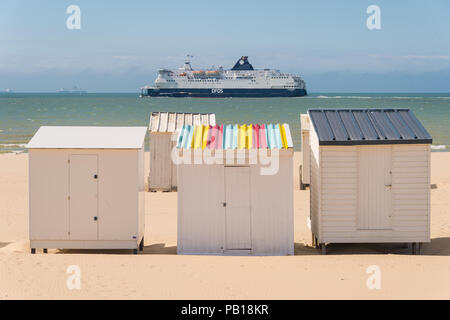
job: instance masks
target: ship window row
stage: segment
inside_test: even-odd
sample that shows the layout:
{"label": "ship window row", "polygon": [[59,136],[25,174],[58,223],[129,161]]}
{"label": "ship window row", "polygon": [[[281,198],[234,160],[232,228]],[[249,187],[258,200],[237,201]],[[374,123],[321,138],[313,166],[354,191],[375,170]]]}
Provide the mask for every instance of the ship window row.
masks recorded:
{"label": "ship window row", "polygon": [[189,79],[188,82],[217,82],[220,80],[210,80],[194,79]]}
{"label": "ship window row", "polygon": [[290,77],[284,76],[276,76],[272,77],[272,79],[287,79]]}

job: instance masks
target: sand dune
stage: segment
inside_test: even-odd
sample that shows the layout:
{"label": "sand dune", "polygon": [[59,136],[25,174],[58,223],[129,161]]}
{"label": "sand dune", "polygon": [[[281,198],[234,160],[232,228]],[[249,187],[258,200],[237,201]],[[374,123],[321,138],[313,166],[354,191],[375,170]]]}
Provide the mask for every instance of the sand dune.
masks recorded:
{"label": "sand dune", "polygon": [[[398,298],[421,299],[450,299],[450,153],[432,153],[431,228],[432,243],[424,244],[421,257],[409,255],[410,251],[398,244],[362,244],[354,245],[342,244],[330,245],[328,256],[321,256],[317,250],[310,247],[311,235],[306,225],[306,218],[309,214],[309,191],[295,190],[295,256],[279,257],[176,256],[176,214],[177,202],[176,193],[147,193],[145,248],[144,253],[136,256],[125,250],[110,251],[50,250],[48,256],[39,252],[35,255],[29,254],[28,225],[27,154],[10,154],[0,155],[0,299],[233,299],[391,299]],[[66,270],[69,265],[78,265],[81,271],[81,290],[68,290],[66,283],[68,276]],[[381,290],[369,290],[365,284],[369,275],[365,272],[370,265],[378,265],[381,271]],[[297,169],[300,155],[296,153],[295,160]],[[294,172],[296,182],[298,186],[298,172]]]}

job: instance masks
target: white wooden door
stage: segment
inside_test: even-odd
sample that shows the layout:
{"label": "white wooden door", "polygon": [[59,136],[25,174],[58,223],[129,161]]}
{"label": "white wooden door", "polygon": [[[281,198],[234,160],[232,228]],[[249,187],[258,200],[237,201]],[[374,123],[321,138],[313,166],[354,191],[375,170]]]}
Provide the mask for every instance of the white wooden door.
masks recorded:
{"label": "white wooden door", "polygon": [[69,188],[70,196],[69,200],[70,206],[70,223],[69,227],[71,240],[98,240],[98,180],[96,175],[98,174],[98,159],[96,155],[70,155],[69,170]]}
{"label": "white wooden door", "polygon": [[226,228],[225,232],[226,242],[226,250],[251,250],[251,221],[250,198],[250,167],[225,167],[225,201],[226,205],[225,212]]}
{"label": "white wooden door", "polygon": [[359,174],[358,179],[359,183],[358,194],[358,229],[371,230],[391,229],[392,202],[391,198],[392,186],[392,155],[391,146],[380,146],[360,146],[358,153],[359,160],[358,169]]}

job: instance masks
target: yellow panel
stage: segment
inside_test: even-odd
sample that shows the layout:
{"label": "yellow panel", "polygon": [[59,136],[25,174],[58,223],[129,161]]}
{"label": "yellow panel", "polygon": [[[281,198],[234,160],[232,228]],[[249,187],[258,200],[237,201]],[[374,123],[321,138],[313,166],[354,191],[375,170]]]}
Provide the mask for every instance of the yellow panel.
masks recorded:
{"label": "yellow panel", "polygon": [[238,131],[239,136],[238,137],[238,148],[241,149],[245,149],[246,147],[246,135],[247,127],[244,123],[244,125],[239,126]]}
{"label": "yellow panel", "polygon": [[206,125],[205,124],[203,132],[202,149],[205,149],[207,144],[208,135],[209,127],[210,126]]}
{"label": "yellow panel", "polygon": [[195,129],[194,134],[193,140],[194,142],[193,149],[197,149],[202,147],[202,136],[203,126],[201,125],[196,125],[194,131]]}
{"label": "yellow panel", "polygon": [[279,124],[280,129],[280,133],[282,142],[283,148],[287,149],[288,147],[288,145],[286,135],[285,129],[283,125],[281,124]]}
{"label": "yellow panel", "polygon": [[249,126],[248,124],[247,131],[247,149],[251,149],[252,147],[252,124],[250,124]]}

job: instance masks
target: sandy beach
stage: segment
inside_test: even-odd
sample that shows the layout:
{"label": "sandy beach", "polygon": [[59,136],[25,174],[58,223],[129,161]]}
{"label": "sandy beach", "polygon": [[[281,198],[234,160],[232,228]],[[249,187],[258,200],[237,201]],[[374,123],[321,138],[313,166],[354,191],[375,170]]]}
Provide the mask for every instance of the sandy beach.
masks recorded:
{"label": "sandy beach", "polygon": [[[177,228],[177,193],[146,193],[146,219],[145,248],[142,254],[132,255],[130,250],[104,251],[70,250],[49,250],[49,254],[44,254],[40,251],[35,255],[30,254],[28,236],[28,154],[0,154],[0,299],[450,299],[450,153],[431,153],[432,168],[431,177],[431,242],[424,244],[421,257],[410,255],[410,249],[403,248],[401,244],[340,244],[330,245],[328,255],[322,257],[317,249],[311,248],[311,234],[306,224],[306,219],[309,214],[309,191],[298,190],[298,169],[300,153],[295,154],[295,189],[294,193],[295,235],[295,255],[283,257],[176,256]],[[66,283],[68,277],[67,268],[71,265],[78,265],[81,271],[81,290],[68,290]],[[381,271],[381,289],[369,290],[366,283],[369,276],[366,271],[370,265],[378,265]],[[148,171],[148,153],[146,162]]]}

